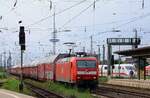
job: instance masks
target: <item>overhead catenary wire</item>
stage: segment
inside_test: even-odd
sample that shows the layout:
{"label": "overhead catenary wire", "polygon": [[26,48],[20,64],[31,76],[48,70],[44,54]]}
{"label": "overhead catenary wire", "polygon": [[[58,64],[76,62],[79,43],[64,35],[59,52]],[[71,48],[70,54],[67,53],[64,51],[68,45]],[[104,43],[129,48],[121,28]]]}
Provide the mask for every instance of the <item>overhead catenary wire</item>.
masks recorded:
{"label": "overhead catenary wire", "polygon": [[[128,22],[122,24],[115,27],[115,29],[119,28],[123,26],[127,25],[131,23],[139,20],[147,17],[150,16],[150,12],[144,15],[141,15],[137,17],[130,18],[128,21]],[[96,33],[98,34],[94,34],[91,36],[95,36],[109,32],[113,31],[112,30],[109,30],[105,31]]]}
{"label": "overhead catenary wire", "polygon": [[[150,16],[150,12],[144,15],[141,15],[137,17],[135,17],[128,19],[128,22],[122,24],[115,27],[115,29],[119,28],[126,25],[139,20],[147,17]],[[107,32],[112,32],[112,30],[105,30],[107,31],[99,32],[97,33],[92,35],[92,36],[96,36],[102,34],[109,33]],[[86,39],[90,37],[88,35],[87,37],[83,36],[85,37],[81,39]]]}
{"label": "overhead catenary wire", "polygon": [[[110,24],[119,22],[128,21],[128,22],[122,24],[115,27],[116,30],[118,28],[126,25],[139,20],[144,18],[150,16],[150,13],[146,13],[148,14],[137,16],[139,17],[134,17],[129,19],[116,21],[112,22],[111,21]],[[107,33],[113,31],[111,30],[107,30],[102,32],[96,32],[98,33],[91,35],[93,36],[97,36],[98,35]],[[82,38],[85,39],[89,38],[89,36],[88,36],[86,37]],[[99,25],[103,25],[101,24],[96,24]],[[83,27],[85,28],[85,26],[80,26]],[[108,24],[109,24],[109,23],[105,23]],[[92,25],[91,24],[91,26],[92,26]],[[111,27],[111,29],[112,29],[112,28]],[[87,33],[87,30],[86,31]]]}
{"label": "overhead catenary wire", "polygon": [[[121,20],[112,21],[112,22],[101,23],[101,24],[93,24],[93,25],[83,25],[83,26],[81,25],[81,26],[66,26],[64,28],[82,28],[85,29],[85,27],[92,27],[94,25],[94,26],[99,26],[99,25],[111,25],[111,24],[119,23],[119,22],[129,21],[132,20],[132,19],[137,17],[129,18],[129,19],[121,19]],[[95,8],[96,6],[95,6],[95,0],[94,0],[94,2],[93,2],[93,10],[95,10]],[[113,1],[113,0],[112,0]],[[115,1],[115,0],[114,0]],[[117,1],[117,0],[116,1]]]}
{"label": "overhead catenary wire", "polygon": [[[87,7],[81,11],[76,15],[70,19],[65,23],[60,27],[62,28],[66,25],[71,22],[78,17],[83,13],[89,9],[89,8],[93,6],[93,1],[92,4],[91,4]],[[98,1],[100,0],[95,0],[94,3],[94,4]]]}
{"label": "overhead catenary wire", "polygon": [[[107,24],[105,25],[110,24],[114,24],[120,22],[126,21],[126,18],[125,20],[121,20],[115,21],[110,22],[101,24],[94,24],[91,26],[96,25],[103,25]],[[46,19],[41,19],[40,21],[39,19],[39,23],[45,20]],[[35,25],[37,23],[38,25],[38,21],[36,23],[35,21]],[[81,2],[84,1],[85,1],[87,0],[82,0]],[[85,26],[88,27],[88,25]],[[51,17],[54,15],[50,16]],[[32,25],[31,23],[30,25]],[[85,27],[84,25],[83,27]],[[77,1],[76,0],[76,2],[77,2]],[[94,1],[94,3],[95,3],[95,2]],[[75,5],[76,5],[76,4],[75,3]],[[67,8],[66,7],[66,9],[67,9]],[[64,10],[65,10],[65,9],[64,8]],[[63,10],[62,9],[62,11],[63,11]],[[60,12],[61,12],[61,11],[60,10]],[[59,12],[58,11],[58,13],[59,13]],[[56,12],[56,14],[57,14],[57,13]],[[49,18],[49,17],[48,16],[48,18]],[[128,20],[128,19],[127,18],[127,20]],[[33,24],[34,26],[34,23]],[[89,26],[90,26],[90,25],[89,24]],[[82,26],[81,25],[81,27],[82,27]],[[80,3],[80,2],[79,2],[79,3]]]}
{"label": "overhead catenary wire", "polygon": [[127,22],[117,26],[114,28],[118,28],[126,25],[134,22],[147,17],[150,16],[150,11],[149,13],[142,15],[141,15],[137,17],[131,18],[132,19]]}
{"label": "overhead catenary wire", "polygon": [[[132,23],[132,21],[134,22],[136,19],[134,20],[132,20],[130,21],[129,19],[129,23],[124,23],[127,24]],[[122,24],[118,26],[121,27],[121,25],[125,25],[123,24]],[[136,18],[136,17],[135,16],[135,18]],[[116,26],[116,28],[117,28],[117,27]]]}
{"label": "overhead catenary wire", "polygon": [[[3,15],[0,16],[0,20],[4,19],[2,18],[4,17],[16,9],[18,2],[18,0],[14,0],[16,1],[13,3],[13,5],[10,10]],[[8,5],[8,7],[9,7],[9,6]]]}
{"label": "overhead catenary wire", "polygon": [[[83,0],[71,6],[60,11],[55,13],[55,15],[63,14],[62,13],[67,11],[85,2],[86,1],[88,0]],[[53,17],[54,15],[54,14],[50,15],[49,15],[37,21],[26,26],[27,27],[35,25],[44,21],[48,19],[49,18]]]}
{"label": "overhead catenary wire", "polygon": [[[53,16],[53,15],[46,17],[32,24],[29,25],[32,25],[37,24]],[[56,15],[69,9],[73,7],[74,7],[74,5],[61,11],[57,13],[56,14]],[[93,5],[93,11],[95,9],[95,5],[97,1],[98,1],[100,0],[95,1],[97,0],[94,0],[93,4],[91,4],[91,7]],[[75,6],[84,2],[88,0],[84,0],[80,2],[76,4],[75,5]],[[103,24],[94,24],[97,25],[105,25]],[[116,21],[111,22],[114,23],[118,21]],[[110,23],[105,23],[108,24]],[[52,0],[50,0],[50,1],[51,1]],[[76,0],[76,2],[77,2],[77,1]],[[93,26],[93,25],[92,24],[92,26]],[[81,25],[81,27],[82,27],[82,26]],[[84,27],[85,27],[85,26],[84,25]],[[86,25],[86,27],[87,27],[87,26]]]}
{"label": "overhead catenary wire", "polygon": [[[147,17],[150,16],[150,12],[146,14],[145,15],[141,15],[139,16],[126,19],[113,21],[112,22],[108,22],[99,24],[93,24],[95,25],[94,26],[108,25],[115,24],[121,22],[125,22],[125,23],[119,25],[114,28],[118,28],[131,23],[139,20]],[[69,27],[66,26],[65,28],[83,28],[84,30],[85,27],[89,27],[93,26],[93,25],[82,25],[84,26],[72,26],[74,27],[67,26]],[[128,21],[126,22],[124,21]]]}

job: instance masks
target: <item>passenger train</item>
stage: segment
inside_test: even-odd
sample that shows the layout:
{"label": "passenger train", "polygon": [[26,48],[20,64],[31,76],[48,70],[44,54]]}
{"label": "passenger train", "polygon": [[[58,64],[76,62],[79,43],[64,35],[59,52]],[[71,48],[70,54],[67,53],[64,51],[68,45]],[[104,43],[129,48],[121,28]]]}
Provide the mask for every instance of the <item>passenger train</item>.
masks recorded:
{"label": "passenger train", "polygon": [[[130,73],[131,69],[133,72],[133,76],[136,77],[137,76],[137,72],[135,67],[134,64],[122,64],[118,65],[120,64],[115,64],[112,70],[112,76],[114,77],[118,76],[123,77],[130,77]],[[99,65],[99,76],[107,76],[108,70],[108,65]]]}
{"label": "passenger train", "polygon": [[[96,57],[78,56],[69,56],[65,54],[58,54],[60,55],[56,55],[33,61],[30,65],[24,65],[22,69],[23,76],[29,78],[45,81],[46,80],[58,81],[73,84],[81,84],[88,83],[93,85],[98,84],[98,74],[99,76],[98,71],[98,65],[99,65],[98,61]],[[17,66],[10,68],[9,71],[11,74],[20,75],[21,73],[21,68],[18,66]]]}

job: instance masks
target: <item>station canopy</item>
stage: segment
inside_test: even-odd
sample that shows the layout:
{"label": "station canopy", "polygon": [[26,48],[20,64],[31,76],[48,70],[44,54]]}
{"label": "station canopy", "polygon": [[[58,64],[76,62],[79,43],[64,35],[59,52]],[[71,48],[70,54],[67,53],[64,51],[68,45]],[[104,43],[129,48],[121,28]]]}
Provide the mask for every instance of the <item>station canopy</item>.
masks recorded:
{"label": "station canopy", "polygon": [[132,49],[127,50],[119,51],[114,52],[115,54],[127,56],[139,57],[146,58],[150,58],[150,46],[146,47],[143,47]]}

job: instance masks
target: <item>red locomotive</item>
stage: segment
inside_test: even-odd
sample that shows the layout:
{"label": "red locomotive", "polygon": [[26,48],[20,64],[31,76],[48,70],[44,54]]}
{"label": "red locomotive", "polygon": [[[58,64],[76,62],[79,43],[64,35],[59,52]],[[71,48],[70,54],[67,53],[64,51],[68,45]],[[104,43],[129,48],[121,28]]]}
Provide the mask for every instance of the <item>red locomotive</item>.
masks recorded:
{"label": "red locomotive", "polygon": [[[49,57],[48,57],[38,60],[32,62],[30,66],[24,66],[22,69],[23,76],[26,77],[35,79],[40,80],[50,80],[57,81],[74,84],[86,83],[93,84],[94,82],[94,85],[98,83],[98,66],[98,62],[96,58],[97,57],[85,57],[69,56],[65,54],[58,54],[60,55],[56,55]],[[17,75],[18,75],[22,72],[21,71],[20,67],[10,68],[10,73]]]}

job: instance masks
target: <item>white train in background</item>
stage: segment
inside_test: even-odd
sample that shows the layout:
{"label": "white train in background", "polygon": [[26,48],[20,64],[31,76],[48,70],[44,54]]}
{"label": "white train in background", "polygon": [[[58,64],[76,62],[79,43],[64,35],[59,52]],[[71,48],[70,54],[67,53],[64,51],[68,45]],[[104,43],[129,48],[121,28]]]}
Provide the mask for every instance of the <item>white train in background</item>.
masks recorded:
{"label": "white train in background", "polygon": [[[133,76],[136,77],[137,76],[137,72],[134,64],[115,64],[113,69],[112,72],[112,76],[114,77],[118,76],[123,77],[130,77],[130,72],[132,69],[133,73]],[[107,76],[108,69],[108,65],[99,65],[99,76]]]}

